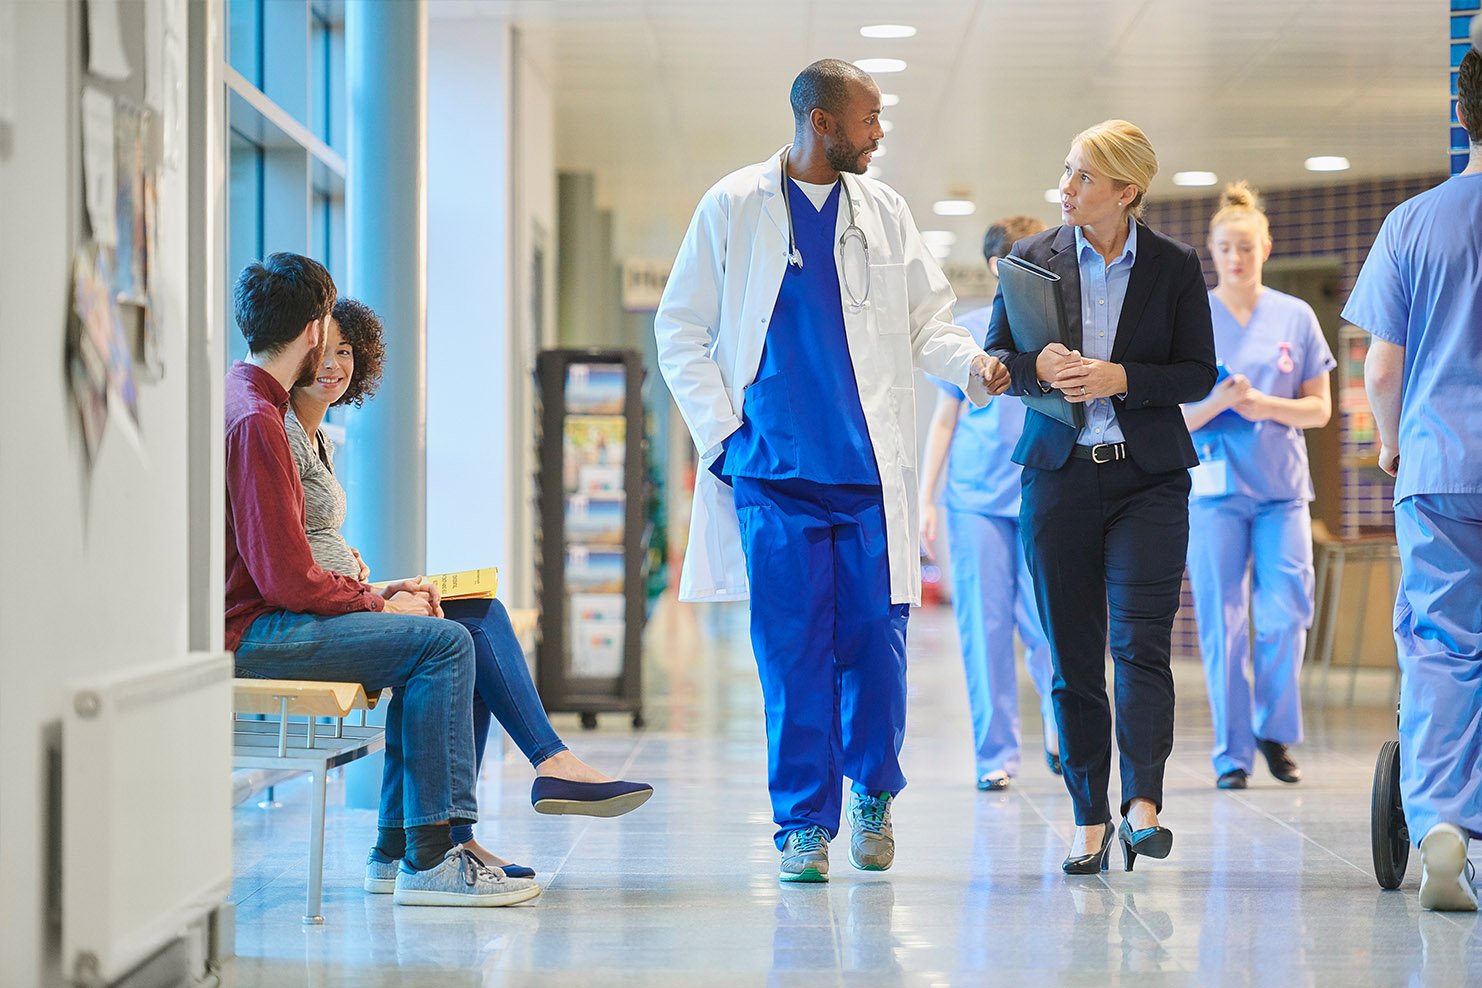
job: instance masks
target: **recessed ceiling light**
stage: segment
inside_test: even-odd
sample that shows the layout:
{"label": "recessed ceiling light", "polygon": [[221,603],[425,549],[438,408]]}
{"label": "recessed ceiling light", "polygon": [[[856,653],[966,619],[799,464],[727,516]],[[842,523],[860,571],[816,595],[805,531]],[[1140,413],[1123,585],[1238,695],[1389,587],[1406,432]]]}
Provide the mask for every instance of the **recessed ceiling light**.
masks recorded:
{"label": "recessed ceiling light", "polygon": [[957,242],[957,234],[948,230],[925,230],[920,233],[922,239],[928,246],[939,245],[951,246]]}
{"label": "recessed ceiling light", "polygon": [[1061,194],[1058,187],[1045,190],[1044,195],[1044,200],[1049,203],[1058,205],[1061,201]]}
{"label": "recessed ceiling light", "polygon": [[895,58],[866,58],[857,60],[853,63],[856,67],[869,74],[884,74],[902,72],[908,66],[904,60]]}
{"label": "recessed ceiling light", "polygon": [[1349,170],[1350,163],[1347,157],[1326,155],[1310,157],[1305,160],[1304,167],[1310,171],[1327,172]]}
{"label": "recessed ceiling light", "polygon": [[975,205],[971,200],[959,199],[951,199],[934,202],[933,211],[938,216],[965,216],[972,215],[975,211]]}
{"label": "recessed ceiling light", "polygon": [[881,99],[882,107],[891,107],[896,105],[901,101],[898,95],[890,93],[881,93]]}
{"label": "recessed ceiling light", "polygon": [[888,133],[892,131],[895,125],[891,121],[882,119],[880,121],[880,125],[883,132]]}
{"label": "recessed ceiling light", "polygon": [[1181,171],[1174,173],[1172,178],[1173,184],[1181,186],[1211,186],[1217,184],[1218,180],[1216,173],[1209,171]]}
{"label": "recessed ceiling light", "polygon": [[918,30],[912,26],[895,24],[879,24],[861,27],[860,33],[863,37],[875,39],[894,39],[914,37]]}
{"label": "recessed ceiling light", "polygon": [[883,158],[886,154],[886,147],[883,142],[877,145],[876,150],[871,154],[873,159]]}
{"label": "recessed ceiling light", "polygon": [[939,261],[944,260],[951,254],[951,246],[944,244],[927,244],[928,251]]}

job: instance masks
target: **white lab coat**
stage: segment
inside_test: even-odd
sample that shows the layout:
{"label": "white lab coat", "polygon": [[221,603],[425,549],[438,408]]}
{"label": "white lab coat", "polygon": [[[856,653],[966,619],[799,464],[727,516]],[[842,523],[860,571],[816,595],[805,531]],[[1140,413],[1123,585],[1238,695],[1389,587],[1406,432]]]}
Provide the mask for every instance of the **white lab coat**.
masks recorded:
{"label": "white lab coat", "polygon": [[[723,440],[742,425],[744,390],[754,381],[787,262],[788,238],[779,153],[721,179],[701,200],[679,251],[654,320],[659,365],[700,453],[687,551],[680,583],[681,601],[737,600],[748,597],[746,568],[732,489],[708,470]],[[981,351],[966,330],[952,323],[953,291],[921,238],[903,198],[882,182],[850,174],[845,183],[870,249],[869,307],[852,312],[841,276],[841,302],[847,341],[881,481],[886,521],[892,604],[920,602],[920,584],[914,367],[958,385],[976,406],[987,402],[989,394],[970,366]],[[838,235],[848,223],[848,206],[839,204]],[[859,292],[865,275],[850,267],[851,282]]]}

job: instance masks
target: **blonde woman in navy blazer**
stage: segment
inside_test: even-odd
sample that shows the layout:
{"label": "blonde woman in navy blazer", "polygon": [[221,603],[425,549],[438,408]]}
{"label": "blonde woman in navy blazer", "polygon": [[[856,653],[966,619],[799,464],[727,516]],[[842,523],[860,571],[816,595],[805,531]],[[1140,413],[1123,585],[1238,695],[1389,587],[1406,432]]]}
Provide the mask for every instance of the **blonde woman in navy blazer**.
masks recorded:
{"label": "blonde woman in navy blazer", "polygon": [[1076,835],[1062,870],[1071,875],[1105,871],[1114,831],[1108,798],[1112,725],[1103,660],[1109,643],[1114,662],[1121,789],[1119,838],[1127,871],[1139,854],[1162,859],[1172,851],[1172,832],[1159,824],[1165,763],[1172,749],[1174,692],[1169,660],[1172,621],[1177,610],[1188,536],[1189,468],[1198,463],[1179,405],[1204,398],[1217,380],[1211,314],[1199,259],[1192,248],[1156,233],[1138,221],[1148,186],[1157,171],[1156,153],[1140,128],[1115,119],[1083,131],[1072,143],[1060,184],[1063,226],[1018,241],[1011,253],[1056,273],[1073,348],[1054,343],[1036,353],[1016,351],[1001,294],[996,298],[986,348],[1011,370],[1011,395],[1037,395],[1056,390],[1085,409],[1086,425],[1080,430],[1031,409],[1013,459],[1024,466],[1020,529],[1055,670],[1054,696],[1064,778],[1074,806]]}

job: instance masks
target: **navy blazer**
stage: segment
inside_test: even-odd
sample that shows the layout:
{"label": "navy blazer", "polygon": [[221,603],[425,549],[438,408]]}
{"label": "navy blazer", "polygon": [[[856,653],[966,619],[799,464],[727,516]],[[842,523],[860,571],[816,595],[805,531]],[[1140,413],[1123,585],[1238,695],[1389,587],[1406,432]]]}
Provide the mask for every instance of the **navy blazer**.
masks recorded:
{"label": "navy blazer", "polygon": [[[1217,371],[1210,306],[1198,254],[1191,248],[1138,224],[1136,253],[1110,359],[1124,367],[1129,387],[1125,399],[1111,399],[1132,461],[1147,473],[1161,473],[1194,466],[1199,462],[1179,405],[1205,399],[1216,382]],[[1067,347],[1082,350],[1082,306],[1075,231],[1068,225],[1018,240],[1010,253],[1056,273],[1068,327]],[[1068,462],[1079,431],[1075,428],[1030,408],[1012,460],[1027,467],[1058,470]],[[994,299],[985,349],[1009,369],[1012,379],[1008,395],[1041,394],[1035,366],[1038,353],[1021,353],[1015,349],[1000,287]]]}

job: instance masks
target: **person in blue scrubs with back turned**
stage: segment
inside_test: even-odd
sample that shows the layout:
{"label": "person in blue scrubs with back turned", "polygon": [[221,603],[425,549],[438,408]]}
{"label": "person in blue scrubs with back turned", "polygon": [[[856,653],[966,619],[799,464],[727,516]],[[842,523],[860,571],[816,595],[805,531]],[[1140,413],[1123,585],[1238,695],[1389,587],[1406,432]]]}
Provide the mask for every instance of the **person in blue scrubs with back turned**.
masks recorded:
{"label": "person in blue scrubs with back turned", "polygon": [[[1020,401],[997,401],[963,410],[964,393],[950,383],[937,381],[941,390],[926,441],[921,478],[922,544],[930,558],[937,531],[936,491],[944,460],[947,464],[946,501],[953,606],[958,626],[974,732],[978,790],[1003,791],[1020,768],[1020,727],[1014,648],[1015,626],[1023,645],[1025,665],[1040,699],[1046,763],[1059,775],[1059,745],[1051,693],[1053,673],[1048,642],[1039,620],[1018,527],[1021,469],[1010,457],[1023,431],[1026,408]],[[989,227],[983,241],[983,255],[996,279],[998,259],[1006,255],[1019,238],[1044,231],[1045,223],[1029,216],[1015,216],[999,220]],[[959,322],[981,343],[985,338],[992,309],[990,305],[960,317]]]}
{"label": "person in blue scrubs with back turned", "polygon": [[733,173],[707,191],[685,236],[654,321],[660,367],[701,455],[680,595],[684,600],[751,600],[751,636],[765,700],[771,792],[782,882],[822,882],[828,877],[828,843],[839,830],[843,777],[849,779],[850,862],[864,870],[885,870],[895,857],[890,804],[906,783],[898,762],[905,725],[905,635],[909,605],[920,597],[914,375],[917,367],[959,385],[977,405],[1008,387],[1007,372],[950,319],[954,296],[898,193],[863,174],[882,137],[879,89],[868,76],[850,63],[828,58],[805,68],[792,85],[795,141],[766,160]]}
{"label": "person in blue scrubs with back turned", "polygon": [[[1325,426],[1331,415],[1329,372],[1336,364],[1311,306],[1297,298],[1262,286],[1262,268],[1272,249],[1269,224],[1252,191],[1244,182],[1228,185],[1210,225],[1209,246],[1220,280],[1209,296],[1217,356],[1228,374],[1205,400],[1184,406],[1184,415],[1202,463],[1192,471],[1188,564],[1214,726],[1213,764],[1220,789],[1246,789],[1256,749],[1261,751],[1273,776],[1289,784],[1302,777],[1288,747],[1302,740],[1300,667],[1313,614],[1313,566],[1309,504],[1314,494],[1302,430]],[[1255,645],[1252,653],[1249,622],[1254,607]],[[1254,666],[1254,711],[1247,670]]]}
{"label": "person in blue scrubs with back turned", "polygon": [[1482,834],[1482,232],[1482,56],[1473,48],[1459,64],[1457,118],[1470,137],[1470,162],[1462,173],[1396,207],[1385,220],[1343,312],[1343,318],[1373,335],[1366,363],[1366,386],[1380,441],[1379,466],[1395,478],[1395,526],[1403,572],[1393,622],[1402,678],[1400,706],[1401,792],[1407,827],[1423,858],[1420,905],[1431,910],[1476,911],[1478,901],[1468,873],[1467,841]]}

